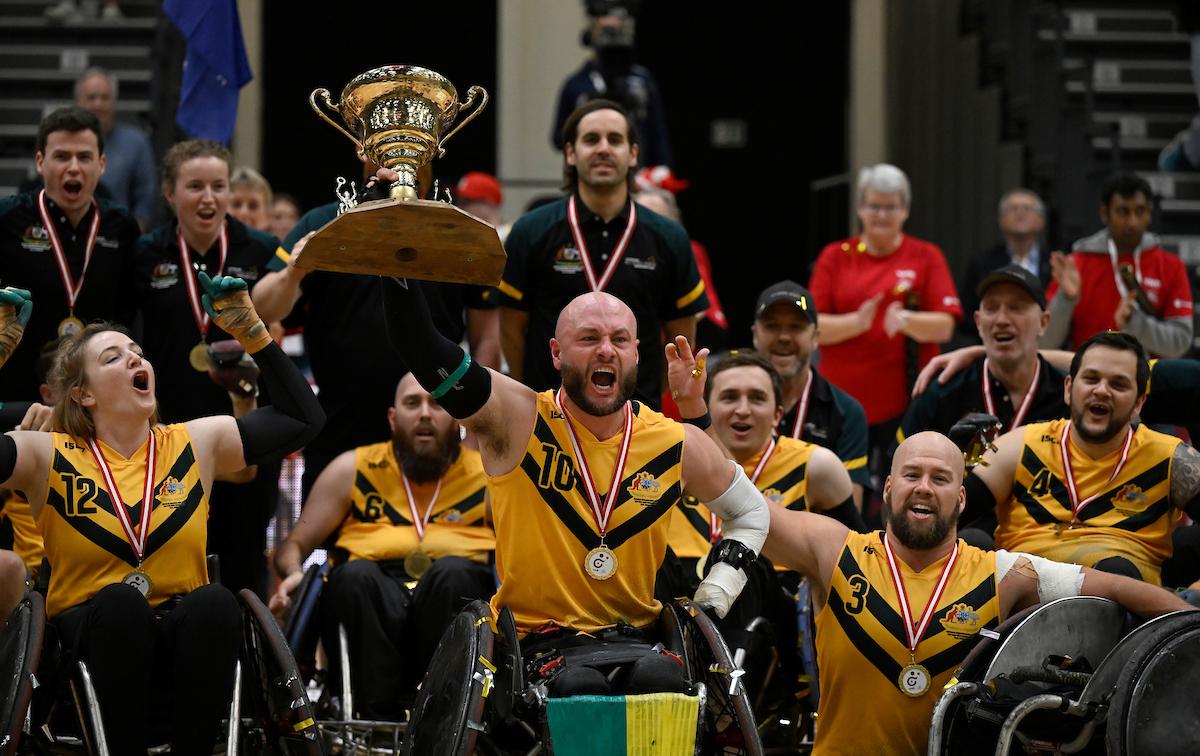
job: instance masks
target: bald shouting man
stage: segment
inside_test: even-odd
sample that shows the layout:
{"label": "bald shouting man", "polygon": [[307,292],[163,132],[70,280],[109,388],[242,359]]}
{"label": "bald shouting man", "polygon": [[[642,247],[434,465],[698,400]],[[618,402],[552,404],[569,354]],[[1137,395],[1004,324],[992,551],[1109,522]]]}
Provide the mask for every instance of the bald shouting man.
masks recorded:
{"label": "bald shouting man", "polygon": [[[813,754],[925,754],[933,706],[954,669],[974,645],[981,629],[993,628],[1010,615],[1036,603],[1081,594],[1111,598],[1145,618],[1191,607],[1167,591],[1135,580],[1014,552],[985,552],[957,539],[956,522],[965,500],[962,453],[947,437],[933,431],[911,435],[898,447],[882,492],[885,530],[859,535],[829,517],[771,506],[771,531],[763,552],[775,563],[805,574],[812,584],[821,690],[818,734]],[[877,702],[870,717],[863,717],[861,702]]]}

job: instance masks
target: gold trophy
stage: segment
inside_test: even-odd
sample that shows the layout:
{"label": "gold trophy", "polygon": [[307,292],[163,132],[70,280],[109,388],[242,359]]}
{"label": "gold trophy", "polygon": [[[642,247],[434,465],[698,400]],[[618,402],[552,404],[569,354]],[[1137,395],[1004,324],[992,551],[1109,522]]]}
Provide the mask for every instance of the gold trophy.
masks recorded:
{"label": "gold trophy", "polygon": [[[484,88],[472,85],[462,103],[452,82],[434,71],[414,66],[394,65],[373,69],[356,77],[345,86],[335,106],[328,89],[315,89],[308,100],[315,112],[353,142],[361,160],[394,170],[400,175],[388,198],[351,206],[315,234],[297,255],[295,264],[298,268],[383,275],[428,280],[491,285],[498,283],[505,264],[505,251],[493,226],[446,202],[421,199],[418,173],[444,151],[445,143],[485,108],[489,98]],[[339,115],[346,127],[329,117],[326,110]]]}

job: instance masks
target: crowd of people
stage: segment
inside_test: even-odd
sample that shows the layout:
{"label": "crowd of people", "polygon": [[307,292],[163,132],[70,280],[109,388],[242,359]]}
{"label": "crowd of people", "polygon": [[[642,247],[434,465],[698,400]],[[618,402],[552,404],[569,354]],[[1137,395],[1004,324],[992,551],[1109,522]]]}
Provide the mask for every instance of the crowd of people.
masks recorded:
{"label": "crowd of people", "polygon": [[[639,120],[612,99],[588,99],[562,116],[563,193],[504,228],[507,266],[494,288],[297,269],[292,258],[339,210],[338,202],[305,211],[215,142],[182,140],[161,157],[158,177],[145,139],[113,121],[116,79],[92,68],[76,84],[78,105],[50,112],[39,125],[35,158],[41,184],[0,202],[0,426],[0,587],[0,612],[6,614],[32,585],[43,592],[66,653],[91,665],[103,711],[114,753],[141,753],[165,736],[175,753],[209,753],[231,685],[238,629],[233,591],[249,586],[286,613],[312,551],[327,544],[333,566],[320,603],[319,633],[328,651],[345,628],[357,694],[345,717],[401,721],[450,621],[472,599],[509,613],[528,650],[650,639],[663,604],[684,595],[713,610],[729,634],[759,615],[774,624],[790,696],[798,682],[796,595],[803,581],[812,600],[821,686],[817,752],[923,752],[934,700],[981,632],[1036,602],[1081,594],[1111,597],[1146,618],[1189,606],[1169,591],[1199,580],[1200,457],[1188,442],[1197,423],[1200,363],[1190,360],[1193,304],[1185,267],[1149,231],[1153,192],[1142,178],[1118,173],[1097,192],[1101,230],[1059,253],[1042,238],[1046,210],[1036,193],[1017,187],[998,200],[1000,243],[969,262],[957,286],[941,248],[904,232],[913,192],[902,169],[884,163],[863,168],[854,194],[861,232],[820,249],[807,284],[765,281],[756,302],[724,302],[754,314],[750,333],[730,333],[707,252],[683,230],[667,170],[645,170]],[[651,646],[617,677],[573,661],[544,675],[551,696],[684,690],[679,664]],[[281,458],[303,447],[302,517],[267,560],[265,526],[278,508]],[[1005,432],[971,472],[946,434],[968,413],[990,414]],[[493,176],[472,171],[457,184],[454,201],[500,228],[501,186]],[[274,339],[299,331],[316,395]],[[369,198],[397,176],[368,164]],[[971,618],[952,628],[929,621],[951,605]],[[220,583],[212,582],[204,556],[219,555]],[[867,723],[859,714],[864,695],[879,704]],[[159,196],[171,217],[155,225]]]}

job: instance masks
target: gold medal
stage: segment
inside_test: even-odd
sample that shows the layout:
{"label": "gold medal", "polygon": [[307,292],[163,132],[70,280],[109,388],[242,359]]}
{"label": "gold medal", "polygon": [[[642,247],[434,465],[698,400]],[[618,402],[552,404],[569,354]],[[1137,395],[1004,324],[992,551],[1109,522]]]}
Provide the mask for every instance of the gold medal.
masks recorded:
{"label": "gold medal", "polygon": [[57,327],[57,333],[59,337],[69,337],[81,331],[85,326],[82,320],[76,317],[72,314],[60,321]]}
{"label": "gold medal", "polygon": [[432,566],[433,562],[432,558],[425,552],[418,548],[407,555],[404,560],[404,569],[411,578],[419,580],[422,575]]}
{"label": "gold medal", "polygon": [[208,372],[208,345],[202,341],[193,347],[189,352],[189,363],[197,371],[204,372]]}
{"label": "gold medal", "polygon": [[122,583],[134,587],[144,598],[149,598],[153,588],[153,583],[147,574],[139,568],[134,571],[129,573],[122,579]]}
{"label": "gold medal", "polygon": [[905,695],[916,698],[924,695],[930,688],[931,677],[929,671],[923,666],[913,662],[902,668],[898,680],[898,687]]}
{"label": "gold medal", "polygon": [[584,560],[584,567],[589,577],[601,581],[609,579],[617,572],[617,559],[614,552],[605,545],[601,545],[589,551]]}

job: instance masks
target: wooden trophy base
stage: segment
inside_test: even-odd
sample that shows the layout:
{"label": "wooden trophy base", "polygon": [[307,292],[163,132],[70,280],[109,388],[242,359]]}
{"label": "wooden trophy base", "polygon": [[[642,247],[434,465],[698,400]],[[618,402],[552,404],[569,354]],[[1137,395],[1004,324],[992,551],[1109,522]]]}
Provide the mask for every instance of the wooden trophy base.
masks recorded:
{"label": "wooden trophy base", "polygon": [[493,286],[499,283],[505,264],[506,256],[496,230],[489,224],[448,203],[425,200],[384,199],[365,203],[347,211],[316,232],[295,257],[295,267],[305,270],[320,270]]}

